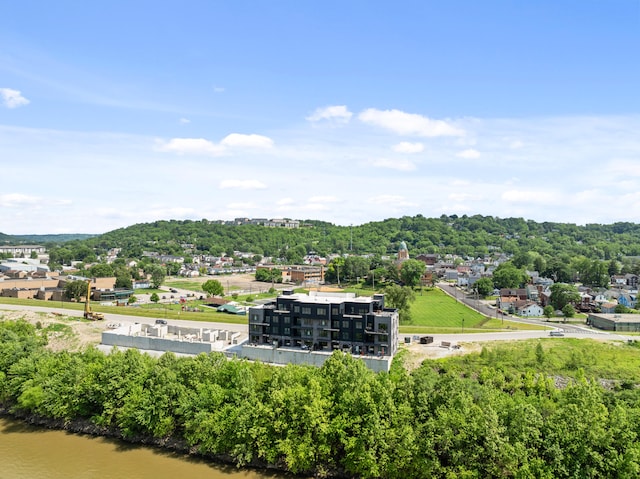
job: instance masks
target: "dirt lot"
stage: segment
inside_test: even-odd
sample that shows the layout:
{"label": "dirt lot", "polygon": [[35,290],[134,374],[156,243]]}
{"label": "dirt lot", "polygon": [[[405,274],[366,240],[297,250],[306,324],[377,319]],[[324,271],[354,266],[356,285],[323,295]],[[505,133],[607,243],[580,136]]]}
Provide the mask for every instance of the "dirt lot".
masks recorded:
{"label": "dirt lot", "polygon": [[55,351],[60,351],[64,350],[75,351],[80,350],[89,345],[99,344],[101,339],[101,333],[107,326],[107,322],[103,321],[94,322],[90,322],[74,317],[52,313],[44,313],[28,311],[0,311],[0,320],[14,320],[23,319],[43,329],[47,330],[49,341],[48,347]]}

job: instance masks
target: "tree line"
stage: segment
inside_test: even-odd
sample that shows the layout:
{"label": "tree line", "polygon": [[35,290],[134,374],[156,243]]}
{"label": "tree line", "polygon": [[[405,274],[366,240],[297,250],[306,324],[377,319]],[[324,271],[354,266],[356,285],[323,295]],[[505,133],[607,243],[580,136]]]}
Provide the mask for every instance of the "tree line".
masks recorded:
{"label": "tree line", "polygon": [[[240,465],[270,465],[295,473],[329,476],[375,478],[470,478],[474,477],[563,478],[639,477],[640,469],[640,393],[633,382],[621,382],[617,389],[605,389],[579,369],[581,358],[572,356],[560,365],[542,345],[521,347],[515,355],[499,347],[459,359],[427,361],[410,373],[402,364],[402,354],[395,360],[389,373],[372,373],[360,361],[336,351],[322,367],[300,366],[272,367],[212,354],[186,358],[167,353],[156,359],[135,350],[117,351],[107,355],[91,348],[79,353],[49,351],[45,348],[46,338],[39,329],[23,321],[0,322],[0,404],[10,411],[70,421],[82,419],[131,439],[171,438],[202,454],[228,458]],[[543,372],[548,364],[574,373],[562,388]]]}
{"label": "tree line", "polygon": [[334,253],[362,255],[386,255],[396,253],[402,240],[406,243],[412,256],[419,253],[447,254],[474,257],[500,252],[512,255],[521,255],[519,261],[534,264],[539,272],[546,267],[560,276],[567,272],[563,268],[572,258],[581,257],[591,260],[619,261],[618,269],[640,268],[640,263],[632,258],[640,256],[640,225],[632,223],[578,225],[565,223],[537,222],[520,218],[501,218],[477,215],[459,217],[455,215],[432,218],[416,215],[351,226],[341,226],[326,222],[307,220],[303,222],[306,226],[294,229],[271,228],[255,225],[224,225],[206,220],[162,221],[133,225],[90,238],[62,243],[51,243],[52,260],[65,264],[71,261],[90,261],[105,254],[110,248],[122,248],[120,257],[141,259],[144,251],[155,251],[162,254],[200,254],[233,256],[234,251],[252,252],[258,255],[284,259],[293,264],[311,251],[324,256]]}

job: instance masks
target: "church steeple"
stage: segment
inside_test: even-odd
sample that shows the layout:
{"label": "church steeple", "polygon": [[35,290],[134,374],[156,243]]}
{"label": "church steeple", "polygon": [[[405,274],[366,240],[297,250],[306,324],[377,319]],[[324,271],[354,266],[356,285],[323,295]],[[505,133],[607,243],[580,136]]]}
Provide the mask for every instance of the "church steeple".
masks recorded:
{"label": "church steeple", "polygon": [[399,248],[397,256],[398,261],[399,260],[404,260],[409,259],[409,254],[408,249],[406,243],[402,241]]}

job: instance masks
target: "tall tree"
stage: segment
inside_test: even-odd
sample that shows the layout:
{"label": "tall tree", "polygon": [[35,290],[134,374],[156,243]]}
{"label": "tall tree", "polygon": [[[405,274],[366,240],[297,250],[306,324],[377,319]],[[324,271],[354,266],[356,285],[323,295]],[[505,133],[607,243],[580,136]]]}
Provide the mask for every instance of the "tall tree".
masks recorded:
{"label": "tall tree", "polygon": [[551,293],[550,298],[551,303],[556,310],[562,310],[566,304],[575,303],[580,302],[580,295],[576,286],[564,283],[555,283],[550,286]]}
{"label": "tall tree", "polygon": [[166,274],[165,269],[161,266],[157,265],[152,268],[151,274],[151,283],[154,288],[159,288],[165,280]]}
{"label": "tall tree", "polygon": [[526,273],[521,269],[517,268],[510,262],[506,262],[499,265],[493,273],[493,282],[497,288],[514,288],[521,287],[528,280]]}
{"label": "tall tree", "polygon": [[473,285],[473,289],[481,296],[485,297],[493,293],[494,288],[494,284],[491,278],[486,277],[478,279]]}
{"label": "tall tree", "polygon": [[86,297],[87,293],[87,282],[82,280],[71,281],[65,284],[65,294],[67,298],[75,300],[79,302],[84,297]]}
{"label": "tall tree", "polygon": [[202,290],[210,296],[221,296],[224,292],[224,288],[220,281],[216,280],[207,280],[202,286]]}
{"label": "tall tree", "polygon": [[410,322],[411,318],[410,308],[411,304],[415,299],[415,293],[411,287],[403,287],[395,284],[385,287],[385,303],[392,307],[398,309],[400,321],[405,323]]}
{"label": "tall tree", "polygon": [[408,259],[401,264],[400,270],[399,274],[401,279],[406,286],[412,287],[417,286],[419,282],[426,269],[425,263],[421,261],[413,259]]}

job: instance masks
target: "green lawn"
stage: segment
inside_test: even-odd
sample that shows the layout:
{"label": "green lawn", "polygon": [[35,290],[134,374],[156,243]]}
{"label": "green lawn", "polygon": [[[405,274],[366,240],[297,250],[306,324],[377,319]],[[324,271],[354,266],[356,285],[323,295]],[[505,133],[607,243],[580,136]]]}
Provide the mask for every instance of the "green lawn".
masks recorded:
{"label": "green lawn", "polygon": [[437,288],[416,291],[416,298],[411,307],[411,323],[401,325],[400,332],[405,333],[457,333],[486,332],[506,330],[544,330],[546,327],[492,319],[479,313],[458,302],[453,298]]}
{"label": "green lawn", "polygon": [[198,281],[183,279],[185,280],[166,280],[162,285],[172,288],[179,288],[201,293],[203,292],[202,287],[203,281]]}

